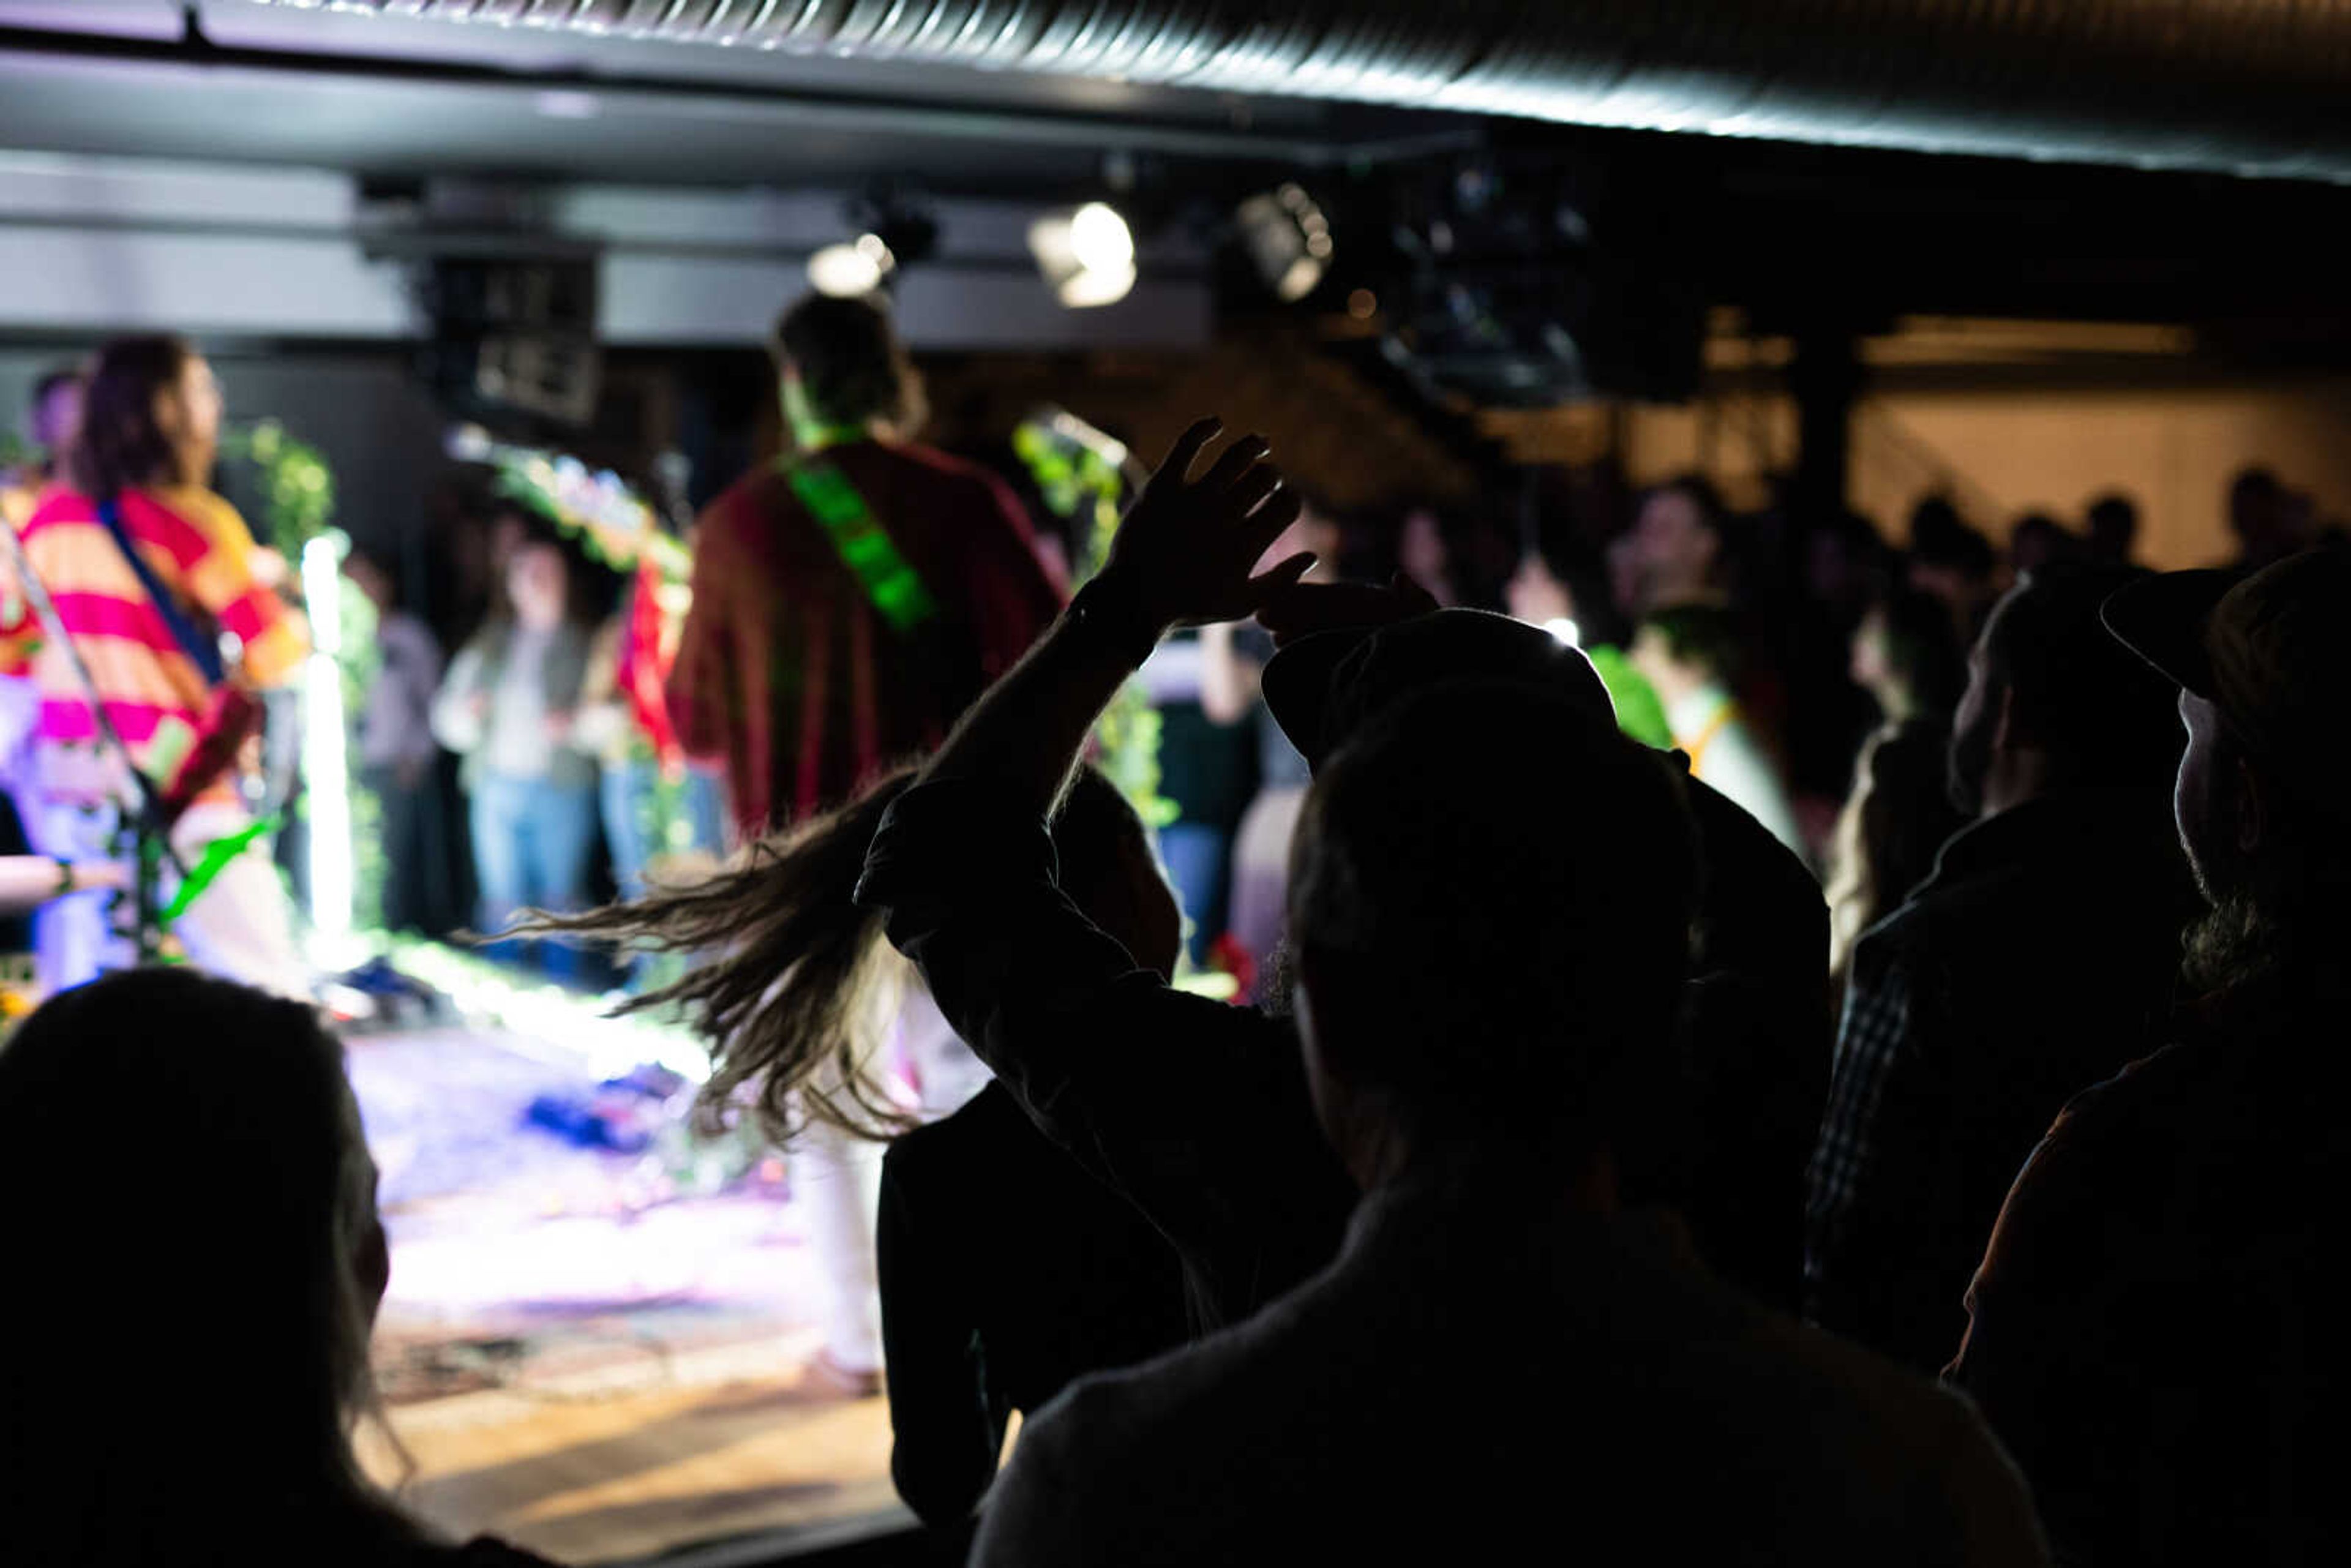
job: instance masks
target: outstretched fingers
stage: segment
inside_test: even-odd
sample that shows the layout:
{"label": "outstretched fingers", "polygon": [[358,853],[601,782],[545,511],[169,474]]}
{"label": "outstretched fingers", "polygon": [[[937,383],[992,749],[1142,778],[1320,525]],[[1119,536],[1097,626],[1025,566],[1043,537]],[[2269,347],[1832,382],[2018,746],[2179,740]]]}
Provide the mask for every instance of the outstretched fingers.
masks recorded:
{"label": "outstretched fingers", "polygon": [[1179,483],[1186,482],[1194,465],[1205,448],[1223,429],[1222,421],[1210,414],[1194,422],[1176,439],[1153,476],[1155,480],[1166,479]]}

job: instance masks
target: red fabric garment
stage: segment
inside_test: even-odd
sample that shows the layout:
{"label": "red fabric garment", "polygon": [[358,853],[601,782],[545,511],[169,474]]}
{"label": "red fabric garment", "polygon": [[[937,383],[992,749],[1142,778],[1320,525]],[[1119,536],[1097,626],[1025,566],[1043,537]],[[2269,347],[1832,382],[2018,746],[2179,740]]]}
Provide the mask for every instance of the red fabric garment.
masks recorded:
{"label": "red fabric garment", "polygon": [[653,748],[663,768],[669,769],[682,759],[683,752],[668,712],[664,686],[674,662],[674,650],[664,650],[661,571],[649,554],[641,559],[620,643],[616,685],[626,699],[639,728]]}
{"label": "red fabric garment", "polygon": [[724,762],[737,828],[747,838],[841,800],[883,771],[939,744],[965,707],[1022,655],[1059,612],[1066,592],[1038,552],[1029,520],[1008,487],[985,471],[923,447],[863,441],[828,449],[823,455],[854,487],[938,605],[937,616],[908,634],[890,629],[776,465],[755,470],[705,511],[695,549],[693,602],[667,686],[669,716],[688,756]]}

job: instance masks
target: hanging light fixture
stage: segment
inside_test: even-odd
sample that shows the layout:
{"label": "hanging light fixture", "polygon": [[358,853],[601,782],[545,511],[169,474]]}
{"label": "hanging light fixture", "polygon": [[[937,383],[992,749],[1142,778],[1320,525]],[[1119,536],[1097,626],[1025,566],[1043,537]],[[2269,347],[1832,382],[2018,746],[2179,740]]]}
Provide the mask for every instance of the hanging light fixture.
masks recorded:
{"label": "hanging light fixture", "polygon": [[1301,186],[1293,183],[1245,200],[1235,214],[1244,244],[1266,285],[1286,304],[1302,300],[1322,282],[1335,251],[1330,225],[1322,211]]}
{"label": "hanging light fixture", "polygon": [[1133,234],[1123,215],[1105,203],[1094,202],[1068,211],[1050,213],[1034,221],[1029,231],[1029,245],[1047,282],[1063,306],[1075,308],[1106,306],[1125,298],[1137,279]]}

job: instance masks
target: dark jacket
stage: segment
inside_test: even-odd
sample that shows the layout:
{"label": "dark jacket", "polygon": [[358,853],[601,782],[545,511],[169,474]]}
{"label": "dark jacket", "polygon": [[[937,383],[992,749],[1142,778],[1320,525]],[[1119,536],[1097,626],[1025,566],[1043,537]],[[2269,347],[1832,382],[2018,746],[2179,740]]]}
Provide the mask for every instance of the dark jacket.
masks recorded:
{"label": "dark jacket", "polygon": [[1950,1377],[1981,1402],[1988,1420],[2010,1440],[2066,1562],[2151,1568],[2225,1563],[2270,1568],[2351,1561],[2351,1523],[2340,1494],[2351,1460],[2351,1350],[2339,1328],[2342,1260],[2351,1251],[2351,1124],[2343,1113],[2351,1077],[2341,1038],[2350,997],[2337,981],[2324,999],[2189,1017],[2179,1041],[2074,1101],[2040,1146],[2009,1197],[1970,1296],[1970,1329]]}
{"label": "dark jacket", "polygon": [[994,1479],[1011,1411],[1033,1416],[1079,1375],[1134,1364],[1183,1341],[1187,1330],[1177,1256],[1131,1207],[1044,1139],[1001,1084],[991,1084],[954,1115],[901,1137],[884,1157],[879,1233],[880,1283],[893,1438],[892,1472],[899,1494],[925,1523],[945,1528],[967,1520]]}
{"label": "dark jacket", "polygon": [[2184,928],[2199,905],[2165,795],[2077,790],[2023,804],[1966,829],[1945,847],[1933,875],[1859,944],[1807,1201],[1806,1307],[1813,1321],[1928,1373],[1949,1361],[1965,1327],[1963,1298],[2002,1201],[2024,1160],[2067,1100],[2159,1044],[2174,993]]}
{"label": "dark jacket", "polygon": [[[1197,1329],[1238,1322],[1323,1267],[1335,1253],[1356,1191],[1320,1134],[1290,1021],[1173,990],[1088,921],[1059,890],[1046,827],[980,780],[921,785],[893,803],[872,846],[859,903],[887,909],[890,939],[919,966],[942,1012],[1050,1140],[1134,1204],[1181,1255]],[[1691,1210],[1700,1235],[1738,1236],[1737,1215],[1749,1204],[1782,1216],[1779,1245],[1756,1261],[1762,1279],[1733,1278],[1771,1300],[1792,1294],[1805,1128],[1816,1124],[1818,1063],[1825,1053],[1826,907],[1804,870],[1751,819],[1699,785],[1692,787],[1710,871],[1719,871],[1701,927],[1704,966],[1724,983],[1705,1013],[1716,1031],[1679,1052],[1670,1020],[1660,1020],[1659,1055],[1717,1090],[1706,1103],[1726,1124],[1709,1146],[1709,1128],[1664,1124],[1640,1129],[1641,1147],[1624,1151],[1627,1190]],[[1757,1080],[1755,1099],[1726,1091]]]}
{"label": "dark jacket", "polygon": [[1133,1371],[1081,1381],[1026,1429],[985,1519],[973,1563],[988,1567],[1519,1563],[2029,1566],[2045,1559],[2023,1485],[1964,1401],[1752,1302],[1709,1279],[1669,1219],[1654,1214],[1586,1218],[1529,1198],[1542,1177],[1511,1171],[1486,1179],[1413,1176],[1364,1200],[1333,1266],[1244,1325]]}

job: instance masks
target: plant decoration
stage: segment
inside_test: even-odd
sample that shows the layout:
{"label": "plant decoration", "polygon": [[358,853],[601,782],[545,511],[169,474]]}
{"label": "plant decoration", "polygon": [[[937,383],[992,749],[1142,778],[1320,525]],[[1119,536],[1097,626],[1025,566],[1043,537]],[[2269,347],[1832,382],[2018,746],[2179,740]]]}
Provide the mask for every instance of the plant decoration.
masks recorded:
{"label": "plant decoration", "polygon": [[[278,420],[266,419],[225,431],[222,444],[224,456],[250,465],[257,485],[257,513],[269,546],[296,569],[286,586],[288,593],[300,594],[299,563],[312,540],[329,539],[339,562],[348,555],[350,539],[332,524],[338,497],[332,472],[319,449],[289,434]],[[336,603],[341,632],[335,655],[346,716],[357,716],[378,674],[380,660],[375,606],[350,578],[339,575]],[[386,873],[380,800],[354,772],[348,779],[352,857],[353,914],[364,925],[380,917]]]}
{"label": "plant decoration", "polygon": [[[1078,549],[1074,589],[1092,578],[1106,560],[1118,527],[1126,487],[1123,446],[1073,416],[1052,410],[1024,421],[1014,428],[1013,444],[1048,507],[1070,524]],[[1160,793],[1159,751],[1162,722],[1140,680],[1129,680],[1095,727],[1096,762],[1151,827],[1163,827],[1177,820],[1178,807]]]}

